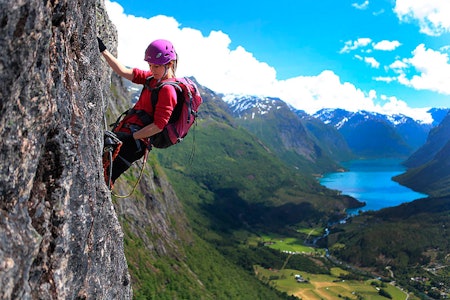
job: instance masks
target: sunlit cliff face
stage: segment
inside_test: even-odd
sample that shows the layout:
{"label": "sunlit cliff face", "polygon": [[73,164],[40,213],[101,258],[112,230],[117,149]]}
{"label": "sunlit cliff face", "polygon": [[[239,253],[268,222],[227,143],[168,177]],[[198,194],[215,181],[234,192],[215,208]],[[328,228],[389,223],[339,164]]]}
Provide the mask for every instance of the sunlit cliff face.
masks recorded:
{"label": "sunlit cliff face", "polygon": [[103,170],[100,162],[103,118],[105,106],[102,95],[109,91],[110,73],[101,67],[96,40],[97,30],[101,30],[114,40],[115,34],[100,1],[3,1],[0,5],[0,99],[0,130],[2,138],[0,145],[0,262],[0,299],[131,299],[131,287],[123,247],[123,235],[102,177]]}

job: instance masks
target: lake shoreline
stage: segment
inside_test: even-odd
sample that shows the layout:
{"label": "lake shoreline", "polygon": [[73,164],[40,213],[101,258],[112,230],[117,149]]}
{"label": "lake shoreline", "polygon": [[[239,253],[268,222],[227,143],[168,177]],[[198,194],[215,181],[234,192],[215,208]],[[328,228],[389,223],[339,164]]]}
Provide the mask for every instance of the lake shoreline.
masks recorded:
{"label": "lake shoreline", "polygon": [[396,182],[392,178],[406,171],[406,168],[401,164],[402,160],[391,158],[389,159],[374,159],[354,160],[342,163],[343,167],[348,171],[343,172],[340,170],[336,172],[324,174],[321,178],[318,178],[320,184],[330,189],[336,190],[340,191],[342,195],[346,195],[356,199],[361,202],[366,204],[359,207],[352,207],[346,210],[349,215],[355,215],[362,211],[370,211],[384,209],[382,208],[397,206],[403,203],[414,201],[414,200],[428,197],[428,195],[416,192],[411,189]]}

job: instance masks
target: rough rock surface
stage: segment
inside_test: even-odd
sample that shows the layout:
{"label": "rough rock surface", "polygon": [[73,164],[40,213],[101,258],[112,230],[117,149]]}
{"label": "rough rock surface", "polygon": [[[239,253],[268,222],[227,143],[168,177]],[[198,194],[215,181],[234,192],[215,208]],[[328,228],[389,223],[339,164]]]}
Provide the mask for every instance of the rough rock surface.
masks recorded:
{"label": "rough rock surface", "polygon": [[108,37],[115,38],[115,32],[107,18],[102,1],[36,0],[24,0],[12,1],[0,0],[0,167],[0,299],[130,299],[132,292],[123,246],[123,234],[103,179],[101,160],[104,100],[109,89],[110,73],[100,59],[96,39],[97,31],[109,31]]}

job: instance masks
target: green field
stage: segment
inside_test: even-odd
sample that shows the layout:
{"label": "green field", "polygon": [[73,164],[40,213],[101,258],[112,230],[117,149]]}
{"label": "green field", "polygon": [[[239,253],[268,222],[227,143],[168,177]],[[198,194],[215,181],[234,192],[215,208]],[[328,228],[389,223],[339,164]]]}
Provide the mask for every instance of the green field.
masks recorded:
{"label": "green field", "polygon": [[[318,255],[325,255],[325,250],[321,249],[304,245],[304,240],[299,238],[287,237],[282,236],[273,234],[266,234],[258,237],[254,237],[248,240],[248,245],[255,245],[259,243],[264,243],[267,247],[281,251],[295,253],[306,253]],[[317,231],[309,229],[304,229],[305,235],[312,235],[314,236],[321,235],[321,233]]]}
{"label": "green field", "polygon": [[[390,284],[385,284],[381,287],[381,282],[374,280],[359,281],[353,280],[342,280],[337,277],[348,272],[339,268],[332,268],[331,275],[313,274],[290,269],[280,270],[273,270],[265,269],[259,266],[255,266],[254,268],[257,278],[279,290],[302,299],[315,300],[328,299],[326,300],[356,299],[379,300],[384,300],[389,299],[380,295],[378,290],[383,289],[395,300],[401,300],[406,299],[415,300],[420,299],[410,295],[407,299],[407,294],[397,287]],[[308,282],[300,282],[296,281],[295,275],[299,275]]]}
{"label": "green field", "polygon": [[[325,250],[304,245],[304,241],[310,237],[321,236],[324,230],[320,228],[303,228],[297,230],[301,237],[288,237],[275,234],[263,234],[247,239],[248,244],[253,246],[262,244],[267,247],[281,251],[290,253],[283,267],[279,270],[269,269],[259,266],[254,266],[254,270],[257,277],[262,281],[283,292],[297,297],[301,299],[316,300],[320,300],[324,299],[331,300],[352,299],[383,300],[390,299],[379,294],[381,292],[391,296],[391,299],[398,300],[415,300],[420,299],[412,295],[408,295],[398,287],[388,283],[382,283],[381,281],[373,279],[367,280],[342,280],[351,273],[339,267],[331,267],[328,274],[314,274],[299,270],[289,269],[284,269],[290,257],[297,255],[306,255],[312,257],[325,257]],[[297,282],[296,276],[300,275],[305,282]]]}
{"label": "green field", "polygon": [[302,233],[308,236],[322,236],[324,232],[324,229],[322,228],[300,228],[302,229],[298,229],[297,232]]}

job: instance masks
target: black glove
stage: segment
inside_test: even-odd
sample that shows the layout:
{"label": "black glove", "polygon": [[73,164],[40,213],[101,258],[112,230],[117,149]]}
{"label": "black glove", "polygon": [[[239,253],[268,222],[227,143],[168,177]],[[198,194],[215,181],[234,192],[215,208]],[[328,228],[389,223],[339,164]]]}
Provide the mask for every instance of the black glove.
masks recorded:
{"label": "black glove", "polygon": [[103,42],[100,38],[97,37],[98,45],[99,47],[99,51],[102,52],[106,50],[107,49]]}

